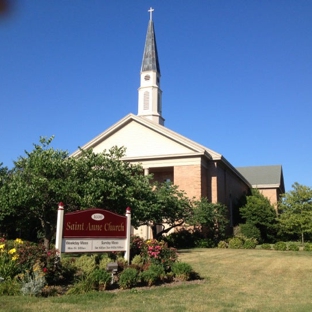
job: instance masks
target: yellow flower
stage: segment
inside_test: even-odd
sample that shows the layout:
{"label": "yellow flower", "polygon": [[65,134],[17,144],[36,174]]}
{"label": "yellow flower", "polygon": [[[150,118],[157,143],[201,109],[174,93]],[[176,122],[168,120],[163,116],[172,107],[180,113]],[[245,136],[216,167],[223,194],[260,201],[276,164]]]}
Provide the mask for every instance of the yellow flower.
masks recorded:
{"label": "yellow flower", "polygon": [[18,244],[23,244],[23,242],[20,238],[16,238],[15,243]]}
{"label": "yellow flower", "polygon": [[10,249],[8,252],[9,254],[13,254],[16,253],[16,249],[14,248]]}
{"label": "yellow flower", "polygon": [[0,244],[0,250],[3,250],[5,248],[5,244]]}
{"label": "yellow flower", "polygon": [[14,255],[12,258],[12,261],[16,261],[18,259],[18,255]]}

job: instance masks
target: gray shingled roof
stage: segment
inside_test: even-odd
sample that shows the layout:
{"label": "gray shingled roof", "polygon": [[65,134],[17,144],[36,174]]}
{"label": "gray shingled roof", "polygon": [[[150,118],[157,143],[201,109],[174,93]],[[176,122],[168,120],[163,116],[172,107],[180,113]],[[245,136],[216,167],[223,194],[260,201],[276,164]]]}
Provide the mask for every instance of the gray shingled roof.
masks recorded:
{"label": "gray shingled roof", "polygon": [[160,68],[158,59],[158,55],[155,35],[153,22],[154,21],[150,20],[148,26],[148,27],[145,44],[141,69],[141,72],[146,71],[155,71],[160,73]]}
{"label": "gray shingled roof", "polygon": [[271,165],[267,166],[260,166],[238,167],[235,168],[250,182],[250,184],[254,187],[262,188],[277,187],[284,189],[284,185],[283,174],[281,165]]}

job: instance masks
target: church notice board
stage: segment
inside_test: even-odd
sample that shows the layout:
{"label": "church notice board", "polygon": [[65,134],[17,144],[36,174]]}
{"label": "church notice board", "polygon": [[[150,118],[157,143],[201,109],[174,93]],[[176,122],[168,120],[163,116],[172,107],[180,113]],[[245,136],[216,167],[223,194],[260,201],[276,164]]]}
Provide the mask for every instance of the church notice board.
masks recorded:
{"label": "church notice board", "polygon": [[[70,253],[123,251],[127,251],[128,243],[128,227],[130,227],[129,217],[130,213],[130,208],[127,208],[126,212],[126,216],[119,215],[106,210],[95,208],[85,210],[72,212],[61,215],[58,219],[58,231],[62,232],[56,235],[60,237],[59,242],[59,248],[60,252]],[[59,205],[59,209],[62,212],[63,207]]]}

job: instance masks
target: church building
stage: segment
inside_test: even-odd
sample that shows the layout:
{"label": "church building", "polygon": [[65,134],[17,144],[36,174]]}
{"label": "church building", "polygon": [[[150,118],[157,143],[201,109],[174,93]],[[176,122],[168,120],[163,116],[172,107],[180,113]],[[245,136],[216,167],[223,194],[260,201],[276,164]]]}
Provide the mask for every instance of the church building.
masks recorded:
{"label": "church building", "polygon": [[[214,203],[223,203],[228,207],[231,224],[233,226],[233,210],[238,207],[241,197],[250,193],[250,189],[254,187],[259,188],[262,193],[270,199],[272,203],[276,203],[280,194],[285,192],[284,187],[283,175],[281,166],[268,166],[236,168],[222,155],[169,129],[165,127],[165,120],[162,114],[162,104],[161,74],[152,15],[153,8],[151,8],[141,68],[140,77],[140,85],[138,91],[138,111],[137,116],[130,113],[84,145],[82,149],[92,148],[95,153],[107,150],[114,146],[125,146],[126,154],[123,160],[133,163],[140,163],[144,169],[144,174],[153,174],[153,178],[159,182],[170,181],[186,192],[187,196],[199,198],[204,197]],[[137,234],[146,238],[150,237],[147,229],[141,229]],[[70,156],[74,157],[80,154],[79,149]]]}

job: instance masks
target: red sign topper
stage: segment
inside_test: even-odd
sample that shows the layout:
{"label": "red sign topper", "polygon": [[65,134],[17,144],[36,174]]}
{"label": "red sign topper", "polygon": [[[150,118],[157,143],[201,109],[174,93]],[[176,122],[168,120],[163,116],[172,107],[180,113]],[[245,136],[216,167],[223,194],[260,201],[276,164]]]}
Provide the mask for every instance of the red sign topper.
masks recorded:
{"label": "red sign topper", "polygon": [[64,218],[63,231],[63,238],[126,238],[127,234],[126,228],[127,228],[127,216],[121,216],[106,210],[95,208],[86,210],[73,212],[65,214]]}

